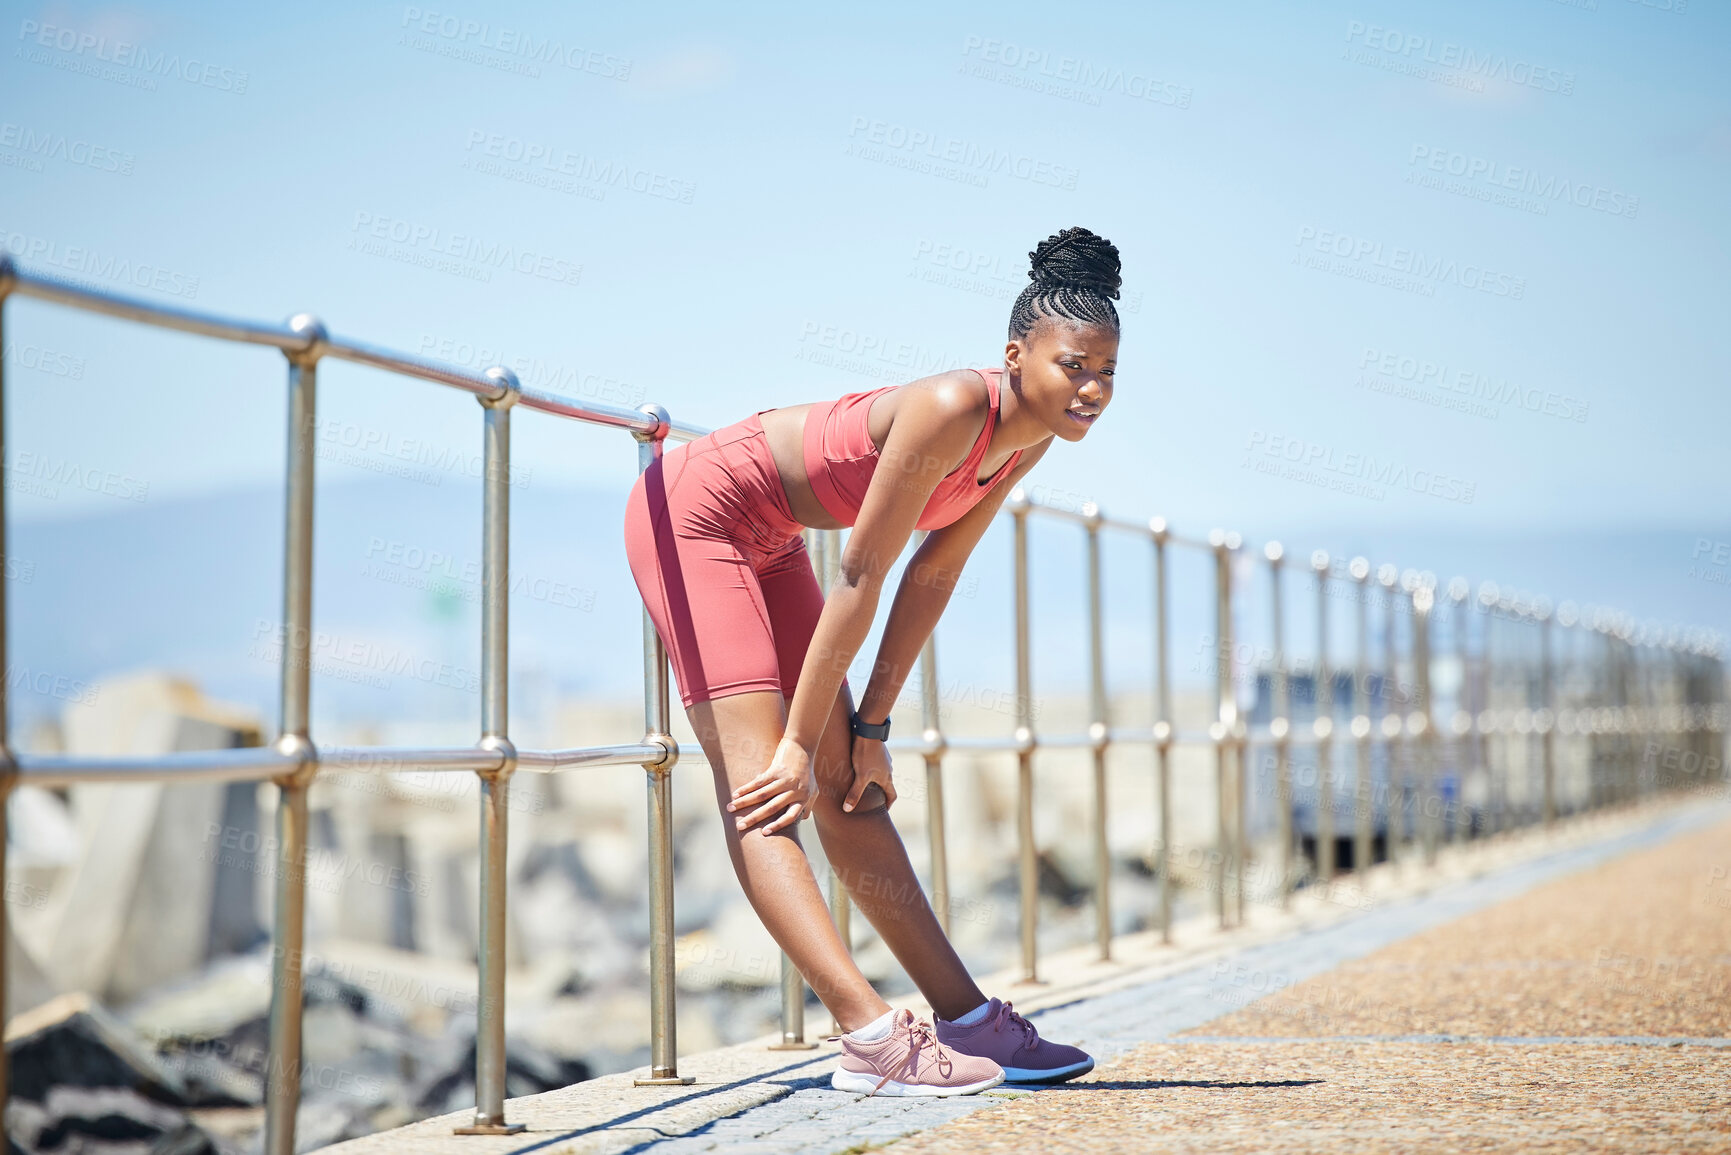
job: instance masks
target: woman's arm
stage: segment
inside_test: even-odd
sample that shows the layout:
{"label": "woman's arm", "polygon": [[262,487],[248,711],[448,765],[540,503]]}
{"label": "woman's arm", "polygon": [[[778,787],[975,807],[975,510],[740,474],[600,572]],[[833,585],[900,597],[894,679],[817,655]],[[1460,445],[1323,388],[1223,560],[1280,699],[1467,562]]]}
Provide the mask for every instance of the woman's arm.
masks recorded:
{"label": "woman's arm", "polygon": [[[966,562],[1009,494],[1050,446],[1050,439],[1026,451],[1015,469],[969,512],[952,524],[928,534],[906,567],[880,644],[878,657],[858,711],[867,722],[880,722],[887,718],[913,665],[944,610]],[[854,811],[872,785],[880,787],[887,807],[897,798],[890,759],[884,742],[855,735],[850,747],[853,780],[843,803],[844,811]]]}
{"label": "woman's arm", "polygon": [[880,644],[871,678],[856,707],[863,720],[876,723],[887,719],[906,680],[942,614],[967,562],[1012,490],[1042,457],[1051,443],[1050,439],[1026,450],[1009,476],[996,483],[990,493],[956,522],[927,534],[904,570]]}
{"label": "woman's arm", "polygon": [[871,629],[884,576],[904,548],[930,496],[955,461],[966,456],[987,417],[988,398],[973,385],[976,375],[960,371],[918,381],[901,399],[840,563],[840,577],[826,598],[789,707],[787,726],[766,770],[736,789],[727,807],[740,831],[756,826],[765,835],[775,834],[805,817],[819,792],[814,765],[815,751],[826,722],[835,709],[845,672]]}
{"label": "woman's arm", "polygon": [[978,378],[971,374],[947,374],[928,387],[911,388],[901,400],[841,559],[839,576],[827,596],[790,705],[785,737],[810,756],[835,705],[845,672],[869,634],[886,573],[903,551],[930,496],[958,458],[965,457],[984,423],[987,395],[970,383]]}

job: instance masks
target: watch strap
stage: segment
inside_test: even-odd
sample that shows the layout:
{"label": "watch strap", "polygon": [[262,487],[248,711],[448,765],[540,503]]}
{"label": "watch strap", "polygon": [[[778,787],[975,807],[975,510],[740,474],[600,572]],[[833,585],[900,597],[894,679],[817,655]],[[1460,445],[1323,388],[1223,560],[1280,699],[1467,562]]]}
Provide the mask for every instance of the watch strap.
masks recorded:
{"label": "watch strap", "polygon": [[890,720],[886,718],[882,723],[869,723],[864,721],[855,709],[850,714],[850,724],[853,735],[881,741],[887,740],[890,732]]}

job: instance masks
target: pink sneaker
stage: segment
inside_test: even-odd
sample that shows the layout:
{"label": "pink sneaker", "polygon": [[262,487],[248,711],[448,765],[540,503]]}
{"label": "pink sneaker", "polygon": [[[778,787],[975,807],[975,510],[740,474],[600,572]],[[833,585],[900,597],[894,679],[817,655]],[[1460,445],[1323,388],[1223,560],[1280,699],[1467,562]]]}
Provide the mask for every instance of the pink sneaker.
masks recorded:
{"label": "pink sneaker", "polygon": [[885,1039],[862,1043],[842,1034],[840,1064],[832,1076],[833,1088],[868,1095],[943,1097],[972,1094],[1000,1084],[1006,1076],[1001,1068],[992,1060],[952,1051],[937,1039],[929,1022],[916,1021],[910,1010],[897,1010],[890,1033]]}
{"label": "pink sneaker", "polygon": [[959,1053],[992,1060],[1004,1069],[1006,1081],[1012,1083],[1054,1084],[1072,1079],[1090,1071],[1094,1065],[1093,1058],[1078,1048],[1041,1039],[1036,1028],[1021,1015],[1013,1011],[1012,1004],[991,998],[989,1011],[981,1021],[967,1026],[937,1018],[936,1031],[939,1041]]}

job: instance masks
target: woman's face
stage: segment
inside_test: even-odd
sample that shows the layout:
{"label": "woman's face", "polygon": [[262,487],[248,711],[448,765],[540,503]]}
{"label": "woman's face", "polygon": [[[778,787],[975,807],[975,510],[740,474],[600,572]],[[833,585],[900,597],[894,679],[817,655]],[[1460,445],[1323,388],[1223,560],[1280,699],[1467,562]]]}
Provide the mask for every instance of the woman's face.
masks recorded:
{"label": "woman's face", "polygon": [[1019,383],[1022,402],[1048,429],[1066,441],[1081,441],[1111,399],[1119,334],[1102,326],[1042,317],[1026,337],[1010,341],[1006,350],[1006,369]]}

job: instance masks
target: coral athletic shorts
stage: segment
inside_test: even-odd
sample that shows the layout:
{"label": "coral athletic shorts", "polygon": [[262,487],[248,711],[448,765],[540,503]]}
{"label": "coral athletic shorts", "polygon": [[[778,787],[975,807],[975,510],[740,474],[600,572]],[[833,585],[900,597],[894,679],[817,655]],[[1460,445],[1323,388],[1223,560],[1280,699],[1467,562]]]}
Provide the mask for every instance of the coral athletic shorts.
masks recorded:
{"label": "coral athletic shorts", "polygon": [[778,691],[791,701],[825,600],[766,441],[758,414],[684,444],[672,446],[636,479],[626,504],[624,531],[628,563],[647,609],[667,651],[683,705],[751,691]]}

